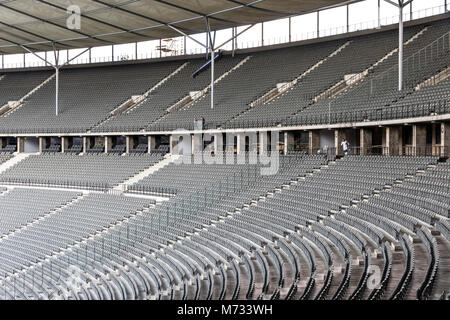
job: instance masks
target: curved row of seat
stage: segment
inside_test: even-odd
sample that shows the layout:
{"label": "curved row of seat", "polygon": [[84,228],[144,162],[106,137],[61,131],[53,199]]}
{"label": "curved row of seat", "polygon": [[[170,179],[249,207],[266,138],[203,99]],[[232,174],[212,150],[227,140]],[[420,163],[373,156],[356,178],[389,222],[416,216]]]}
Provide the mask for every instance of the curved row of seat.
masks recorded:
{"label": "curved row of seat", "polygon": [[[0,298],[9,299],[329,299],[399,299],[407,297],[416,278],[414,274],[421,271],[415,267],[417,257],[415,246],[423,246],[427,254],[427,270],[422,282],[414,284],[419,298],[432,298],[440,286],[437,274],[440,270],[439,249],[429,228],[440,230],[444,237],[449,226],[444,216],[424,214],[420,201],[397,207],[397,201],[406,201],[405,194],[396,192],[402,184],[389,189],[382,186],[402,182],[410,187],[421,183],[415,171],[420,169],[425,170],[424,176],[437,171],[447,172],[447,164],[436,165],[437,158],[373,157],[349,157],[329,162],[318,156],[290,155],[282,159],[278,180],[257,175],[227,190],[228,194],[198,192],[204,186],[196,185],[195,178],[200,169],[195,164],[180,164],[187,174],[194,186],[182,184],[176,197],[157,205],[147,199],[95,194],[82,197],[53,213],[0,241],[0,271],[7,274],[0,281]],[[383,266],[378,285],[369,290],[368,283],[373,264]],[[231,168],[209,173],[222,181]],[[242,166],[244,176],[254,170],[249,164]],[[353,186],[345,168],[352,169]],[[344,181],[342,191],[330,192],[340,186],[340,181]],[[410,237],[418,237],[423,241],[413,244]],[[391,251],[393,245],[400,245],[400,251]],[[404,268],[392,267],[404,263]],[[402,255],[400,260],[392,257]]]}

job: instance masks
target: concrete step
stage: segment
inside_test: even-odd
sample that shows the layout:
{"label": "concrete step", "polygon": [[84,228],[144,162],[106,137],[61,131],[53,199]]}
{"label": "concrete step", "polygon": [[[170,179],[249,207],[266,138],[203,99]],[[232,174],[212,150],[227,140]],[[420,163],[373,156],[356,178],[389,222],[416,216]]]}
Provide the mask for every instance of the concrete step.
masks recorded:
{"label": "concrete step", "polygon": [[4,173],[6,171],[20,162],[24,160],[28,157],[34,154],[38,154],[36,153],[17,153],[14,157],[8,160],[7,161],[0,165],[0,174]]}
{"label": "concrete step", "polygon": [[[165,119],[167,115],[173,112],[180,110],[186,110],[190,108],[194,105],[199,101],[206,97],[210,89],[211,85],[208,86],[201,90],[194,93],[194,98],[190,93],[178,101],[173,105],[168,108],[166,113],[162,116],[153,122],[152,124],[156,124]],[[250,60],[252,56],[247,56],[232,68],[223,74],[214,81],[214,85],[218,83],[224,79],[232,72],[240,68],[244,64]]]}
{"label": "concrete step", "polygon": [[52,80],[56,75],[57,74],[52,74],[52,75],[30,91],[20,99],[17,101],[12,101],[12,103],[9,103],[5,105],[0,108],[0,113],[2,117],[7,117],[12,114],[24,105],[25,100],[36,92],[46,84]]}
{"label": "concrete step", "polygon": [[76,197],[72,199],[68,202],[61,206],[59,206],[52,210],[36,218],[30,222],[17,228],[14,230],[0,237],[0,242],[5,240],[12,236],[13,235],[21,232],[27,229],[31,226],[36,224],[50,216],[56,213],[61,211],[65,208],[70,206],[84,198],[87,194],[88,193],[83,193],[83,194]]}
{"label": "concrete step", "polygon": [[154,173],[160,169],[174,162],[179,158],[182,156],[180,155],[169,155],[169,156],[165,158],[159,162],[146,169],[131,177],[121,183],[117,185],[112,188],[113,191],[123,191],[127,190],[128,186],[132,185],[139,182],[140,181],[146,177]]}

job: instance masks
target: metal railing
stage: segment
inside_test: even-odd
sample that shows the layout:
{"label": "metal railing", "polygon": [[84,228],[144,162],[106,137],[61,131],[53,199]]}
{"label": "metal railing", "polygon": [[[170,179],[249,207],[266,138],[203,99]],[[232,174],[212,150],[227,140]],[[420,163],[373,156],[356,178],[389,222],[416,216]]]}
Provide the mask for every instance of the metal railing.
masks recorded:
{"label": "metal railing", "polygon": [[45,179],[33,179],[29,178],[25,179],[19,178],[0,178],[0,184],[11,185],[15,185],[35,187],[54,188],[75,189],[79,189],[97,191],[106,192],[115,185],[107,183],[101,182],[79,182],[61,181]]}
{"label": "metal railing", "polygon": [[430,116],[450,113],[450,100],[437,100],[424,103],[402,105],[380,108],[369,110],[344,111],[340,112],[334,112],[327,114],[311,114],[299,115],[282,121],[283,124],[288,126],[299,125],[311,125],[330,124],[377,121],[401,119],[410,118]]}
{"label": "metal railing", "polygon": [[324,155],[331,160],[338,156],[352,155],[363,156],[377,155],[380,156],[408,156],[413,157],[417,156],[442,157],[446,158],[450,156],[450,148],[447,146],[430,145],[417,147],[411,146],[400,146],[392,148],[381,145],[376,145],[368,147],[350,147],[346,154],[340,147],[338,150],[334,147],[310,148],[305,148],[301,151],[295,150],[288,153],[289,154],[300,152],[301,153],[312,155]]}
{"label": "metal railing", "polygon": [[[330,112],[330,113],[303,113],[289,117],[269,119],[257,118],[259,119],[248,119],[228,121],[206,121],[205,126],[202,130],[225,129],[271,128],[285,126],[297,126],[320,125],[361,122],[393,120],[446,114],[450,114],[450,99],[446,100],[440,99],[424,103],[408,104],[402,104],[394,106],[363,110]],[[104,132],[140,132],[173,131],[180,130],[195,131],[194,121],[187,122],[161,121],[156,123],[151,124],[147,127],[137,126],[119,126],[103,131],[95,131],[90,133],[98,132],[100,136]],[[19,129],[0,128],[0,133],[13,135],[30,134],[38,134],[65,133],[69,134],[78,133],[82,135],[88,131],[85,129],[81,130],[76,128],[60,128],[56,127],[52,128],[45,128]]]}
{"label": "metal railing", "polygon": [[[428,146],[409,146],[389,147],[378,145],[379,146],[363,147],[350,147],[347,154],[350,155],[373,155],[396,156],[412,156],[410,157],[418,156],[449,157],[449,148],[446,146],[426,145]],[[343,155],[344,154],[341,149],[339,154]]]}
{"label": "metal railing", "polygon": [[178,191],[176,188],[164,187],[149,186],[141,185],[132,185],[127,187],[124,191],[127,193],[139,194],[144,195],[151,195],[165,197],[173,197],[177,195]]}

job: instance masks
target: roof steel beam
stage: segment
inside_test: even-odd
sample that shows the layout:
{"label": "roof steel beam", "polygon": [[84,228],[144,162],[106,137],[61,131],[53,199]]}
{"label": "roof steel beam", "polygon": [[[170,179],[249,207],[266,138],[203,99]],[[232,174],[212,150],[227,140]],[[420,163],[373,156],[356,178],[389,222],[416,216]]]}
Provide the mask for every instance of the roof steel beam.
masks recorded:
{"label": "roof steel beam", "polygon": [[[63,29],[66,31],[68,30],[67,28],[51,21],[44,19],[38,17],[22,11],[14,8],[12,8],[1,3],[0,2],[0,7],[13,11],[20,14],[45,23],[49,24],[58,28]],[[70,30],[70,31],[81,35],[85,37],[97,40],[103,42],[109,43],[111,42],[103,39],[99,39],[94,36],[89,35],[77,30]],[[54,40],[53,42],[58,42]]]}
{"label": "roof steel beam", "polygon": [[[82,17],[101,24],[123,31],[142,37],[148,38],[144,35],[143,35],[131,30],[128,30],[119,26],[106,22],[100,20],[86,15],[82,13],[80,13],[80,17]],[[37,1],[62,11],[67,12],[67,9],[63,7],[57,5],[46,1],[44,0],[35,0]]]}

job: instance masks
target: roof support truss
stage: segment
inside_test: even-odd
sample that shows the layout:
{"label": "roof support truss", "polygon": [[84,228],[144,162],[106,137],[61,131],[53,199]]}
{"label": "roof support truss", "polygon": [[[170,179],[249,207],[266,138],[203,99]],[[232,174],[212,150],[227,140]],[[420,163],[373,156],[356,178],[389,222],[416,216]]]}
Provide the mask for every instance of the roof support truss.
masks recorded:
{"label": "roof support truss", "polygon": [[91,49],[92,48],[87,48],[64,63],[60,65],[59,62],[59,56],[60,52],[58,51],[54,45],[53,44],[55,63],[53,63],[49,62],[46,58],[43,58],[38,55],[34,52],[25,46],[21,45],[22,48],[32,54],[36,57],[43,61],[47,64],[53,67],[55,70],[56,77],[55,82],[56,87],[55,90],[55,113],[57,117],[59,113],[59,70],[77,58]]}
{"label": "roof support truss", "polygon": [[404,37],[403,14],[403,9],[409,4],[413,2],[413,0],[398,0],[398,3],[395,2],[391,0],[383,0],[388,3],[389,3],[394,6],[396,6],[399,10],[399,38],[398,61],[398,91],[402,91],[403,89],[403,58]]}

